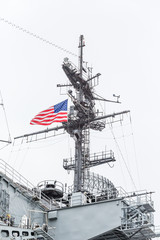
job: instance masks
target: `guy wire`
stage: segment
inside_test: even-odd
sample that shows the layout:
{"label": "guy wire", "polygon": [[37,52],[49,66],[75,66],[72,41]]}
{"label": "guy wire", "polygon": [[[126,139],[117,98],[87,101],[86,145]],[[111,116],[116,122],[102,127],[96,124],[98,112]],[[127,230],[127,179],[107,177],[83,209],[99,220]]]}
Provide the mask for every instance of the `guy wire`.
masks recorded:
{"label": "guy wire", "polygon": [[0,17],[0,21],[1,21],[21,31],[33,37],[46,43],[53,46],[58,49],[67,53],[75,57],[77,57],[79,56],[74,53],[62,47],[61,47],[54,43],[40,36],[39,35],[32,32],[18,25],[13,23],[13,22],[7,20],[7,19]]}

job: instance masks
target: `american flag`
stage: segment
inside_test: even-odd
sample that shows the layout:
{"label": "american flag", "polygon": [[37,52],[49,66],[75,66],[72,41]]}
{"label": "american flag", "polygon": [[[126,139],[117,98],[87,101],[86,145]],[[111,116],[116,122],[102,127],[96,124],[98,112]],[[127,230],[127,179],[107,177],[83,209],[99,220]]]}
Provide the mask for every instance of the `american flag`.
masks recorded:
{"label": "american flag", "polygon": [[66,100],[64,101],[52,106],[49,108],[43,111],[42,111],[33,118],[30,123],[32,125],[49,125],[53,123],[54,122],[67,122],[67,106],[68,100]]}

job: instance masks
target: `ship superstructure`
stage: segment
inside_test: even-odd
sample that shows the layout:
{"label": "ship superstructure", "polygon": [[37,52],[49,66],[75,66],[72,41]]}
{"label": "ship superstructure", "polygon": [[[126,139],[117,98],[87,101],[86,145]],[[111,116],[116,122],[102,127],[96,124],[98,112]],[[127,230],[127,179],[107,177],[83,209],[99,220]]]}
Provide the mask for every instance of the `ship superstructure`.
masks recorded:
{"label": "ship superstructure", "polygon": [[57,133],[58,130],[63,130],[71,136],[75,142],[75,153],[74,157],[62,160],[64,169],[74,171],[74,178],[73,185],[66,190],[65,186],[56,180],[45,180],[41,182],[35,187],[15,170],[1,159],[0,164],[0,168],[1,183],[0,181],[1,192],[0,196],[1,202],[0,215],[1,219],[0,228],[1,239],[26,239],[85,240],[89,239],[102,240],[134,239],[145,240],[159,236],[155,231],[154,221],[153,217],[154,207],[150,192],[143,191],[127,193],[121,188],[116,188],[112,182],[106,178],[90,171],[90,168],[116,160],[112,150],[106,150],[99,153],[90,154],[90,130],[101,131],[105,128],[105,119],[113,119],[128,113],[130,111],[126,111],[105,115],[101,115],[96,109],[96,99],[101,100],[119,103],[119,96],[116,96],[116,101],[107,100],[96,95],[94,89],[98,83],[99,73],[93,76],[89,69],[83,66],[83,56],[84,38],[81,34],[79,42],[79,66],[78,68],[65,57],[62,67],[70,83],[62,85],[59,84],[58,87],[69,87],[68,94],[74,104],[70,107],[68,115],[68,122],[65,122],[60,126],[29,134],[26,134],[15,139],[23,137],[28,141],[32,141],[35,135],[38,140],[38,136],[45,133],[45,137],[49,132],[53,132]]}

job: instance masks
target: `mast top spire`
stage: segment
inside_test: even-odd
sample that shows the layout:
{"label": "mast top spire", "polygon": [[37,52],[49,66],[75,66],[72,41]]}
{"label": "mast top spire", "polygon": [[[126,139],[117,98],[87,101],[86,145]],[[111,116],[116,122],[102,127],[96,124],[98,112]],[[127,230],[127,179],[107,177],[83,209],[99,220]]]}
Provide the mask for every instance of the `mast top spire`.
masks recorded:
{"label": "mast top spire", "polygon": [[79,65],[80,77],[82,77],[83,65],[83,47],[85,46],[84,37],[83,35],[80,35],[79,40],[79,44],[78,48],[80,48],[79,57]]}

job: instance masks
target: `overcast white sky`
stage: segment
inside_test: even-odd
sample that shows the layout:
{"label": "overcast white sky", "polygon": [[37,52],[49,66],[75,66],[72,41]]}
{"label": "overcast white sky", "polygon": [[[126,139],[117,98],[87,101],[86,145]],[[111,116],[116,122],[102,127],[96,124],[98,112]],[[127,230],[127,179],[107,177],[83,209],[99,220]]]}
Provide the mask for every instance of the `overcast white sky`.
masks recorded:
{"label": "overcast white sky", "polygon": [[[159,140],[160,132],[159,85],[160,74],[159,70],[160,62],[160,0],[154,0],[84,0],[79,1],[73,0],[46,0],[0,0],[0,17],[16,24],[78,55],[78,41],[80,33],[84,35],[86,44],[85,51],[85,59],[94,69],[94,74],[101,72],[100,83],[96,90],[98,94],[108,99],[112,98],[112,94],[121,94],[122,105],[106,104],[107,113],[131,109],[132,125],[127,123],[129,118],[126,115],[122,131],[118,124],[114,131],[137,188],[156,192],[153,196],[155,203],[156,212],[155,219],[156,225],[160,225],[160,188],[159,184],[160,154]],[[66,96],[60,95],[56,84],[66,83],[66,77],[61,67],[64,57],[68,57],[77,65],[77,58],[55,48],[9,25],[1,20],[0,25],[0,89],[2,94],[12,138],[27,133],[44,129],[40,126],[30,126],[29,123],[34,115],[52,105],[64,100]],[[44,179],[56,179],[63,182],[71,181],[71,175],[68,175],[62,167],[62,159],[74,155],[73,142],[67,134],[46,141],[26,145],[10,146],[0,151],[0,157],[23,174],[26,178],[35,184]],[[109,130],[99,134],[92,133],[91,152],[97,152],[103,150],[106,146],[108,150],[113,149],[117,158],[114,169],[106,165],[91,170],[105,176],[114,182],[116,186],[121,186],[129,191],[135,190],[121,155],[118,150]],[[3,136],[5,138],[5,131],[1,131]],[[53,123],[52,127],[57,126]]]}

